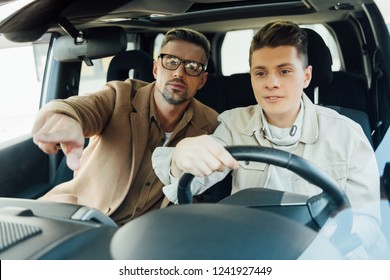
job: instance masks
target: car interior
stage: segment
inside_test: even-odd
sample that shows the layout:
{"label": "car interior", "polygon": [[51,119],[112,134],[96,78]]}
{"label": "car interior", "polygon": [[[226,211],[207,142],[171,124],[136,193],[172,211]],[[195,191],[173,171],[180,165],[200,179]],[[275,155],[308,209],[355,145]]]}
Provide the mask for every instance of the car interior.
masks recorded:
{"label": "car interior", "polygon": [[[230,73],[224,69],[229,62],[235,68],[235,57],[223,54],[223,49],[231,32],[246,31],[254,32],[265,23],[274,19],[292,20],[300,24],[308,34],[308,47],[309,63],[313,68],[313,78],[305,92],[314,103],[331,108],[359,123],[374,151],[386,145],[389,152],[390,100],[390,36],[380,11],[373,0],[328,0],[158,0],[124,0],[114,1],[92,0],[77,1],[63,0],[38,0],[24,6],[3,20],[0,16],[0,34],[8,40],[16,43],[39,42],[48,35],[48,49],[40,100],[40,107],[54,99],[61,99],[82,94],[82,83],[87,83],[87,72],[100,67],[104,68],[101,79],[92,83],[99,88],[106,82],[131,78],[154,82],[152,71],[162,34],[173,27],[184,26],[203,32],[211,42],[212,50],[207,68],[208,78],[204,87],[194,97],[220,113],[226,110],[256,104],[248,71]],[[328,218],[338,211],[344,213],[336,221],[344,231],[335,243],[344,245],[340,251],[329,249],[325,258],[337,259],[356,245],[355,238],[345,243],[345,237],[350,230],[351,215],[350,211],[341,211],[349,201],[331,187],[326,178],[319,180],[324,192],[322,196],[311,199],[307,197],[277,192],[257,193],[249,192],[230,197],[231,177],[209,189],[203,197],[204,203],[191,204],[192,197],[185,198],[190,205],[175,206],[150,213],[120,228],[108,217],[99,211],[85,206],[44,202],[37,199],[56,185],[72,179],[74,173],[66,166],[66,158],[62,152],[50,156],[43,153],[28,136],[0,147],[0,228],[5,237],[0,240],[0,259],[311,259],[325,247],[335,247],[318,233]],[[390,157],[386,156],[386,161],[380,164],[383,229],[390,243]],[[270,152],[275,159],[270,163],[291,167],[284,162],[284,154],[276,155]],[[331,49],[329,40],[318,26],[326,29],[337,47]],[[195,237],[189,233],[189,227],[202,238],[201,247]],[[296,173],[305,167],[305,163],[297,159]],[[171,240],[172,229],[184,233]],[[308,165],[306,169],[321,177],[314,166]],[[147,230],[151,224],[158,226],[159,230],[151,232]],[[216,235],[204,236],[205,227]],[[124,242],[130,234],[136,242]],[[291,236],[297,236],[295,244],[290,246]],[[249,47],[235,51],[248,54]],[[263,162],[270,156],[259,153]],[[241,250],[234,249],[239,238]],[[260,198],[268,196],[273,198],[269,202]],[[194,223],[203,224],[203,227],[193,228]],[[266,230],[259,231],[265,223],[269,225]],[[222,234],[225,238],[224,242],[217,242]],[[148,248],[140,251],[140,245]],[[231,220],[226,225],[226,216]]]}

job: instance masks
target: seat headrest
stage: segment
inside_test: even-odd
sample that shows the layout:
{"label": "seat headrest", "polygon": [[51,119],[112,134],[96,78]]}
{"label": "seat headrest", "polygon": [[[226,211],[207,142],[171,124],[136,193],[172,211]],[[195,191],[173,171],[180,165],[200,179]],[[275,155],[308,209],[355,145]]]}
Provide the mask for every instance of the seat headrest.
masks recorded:
{"label": "seat headrest", "polygon": [[303,28],[307,32],[308,38],[308,62],[312,67],[312,79],[310,85],[311,89],[312,88],[328,84],[333,80],[332,71],[332,59],[330,51],[323,39],[317,32],[311,29]]}
{"label": "seat headrest", "polygon": [[211,57],[208,61],[206,73],[207,71],[209,74],[210,75],[217,75],[216,70],[215,64],[214,63],[212,59]]}
{"label": "seat headrest", "polygon": [[134,79],[144,80],[142,81],[150,82],[154,81],[153,70],[153,60],[151,56],[147,53],[141,50],[130,50],[118,54],[112,59],[109,65],[107,76],[107,82],[114,80],[126,80],[129,76],[129,71],[134,69]]}

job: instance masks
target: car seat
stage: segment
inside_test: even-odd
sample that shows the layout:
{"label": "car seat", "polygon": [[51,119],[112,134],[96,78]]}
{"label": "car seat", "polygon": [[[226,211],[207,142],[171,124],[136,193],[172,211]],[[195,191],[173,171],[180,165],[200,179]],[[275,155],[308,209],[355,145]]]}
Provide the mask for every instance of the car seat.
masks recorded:
{"label": "car seat", "polygon": [[371,134],[371,128],[368,114],[368,102],[367,98],[368,90],[363,77],[358,75],[342,71],[332,72],[332,58],[329,49],[321,36],[314,30],[304,28],[308,35],[308,64],[313,66],[312,75],[312,79],[308,88],[304,91],[312,101],[316,104],[322,105],[333,109],[360,124],[371,145],[373,146],[373,140]]}
{"label": "car seat", "polygon": [[[131,78],[142,80],[148,82],[154,81],[153,70],[153,59],[149,54],[144,51],[140,50],[130,50],[118,54],[114,56],[109,65],[107,73],[107,82],[114,80],[120,80],[122,81]],[[134,71],[132,76],[130,75],[131,71]]]}

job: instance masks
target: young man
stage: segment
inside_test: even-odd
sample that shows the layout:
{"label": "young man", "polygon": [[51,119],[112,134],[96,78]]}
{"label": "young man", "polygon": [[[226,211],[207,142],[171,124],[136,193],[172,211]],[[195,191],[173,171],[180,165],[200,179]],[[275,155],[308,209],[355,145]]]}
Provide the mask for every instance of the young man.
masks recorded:
{"label": "young man", "polygon": [[295,23],[283,21],[275,21],[267,24],[257,32],[251,43],[249,61],[252,86],[258,105],[226,111],[219,116],[221,123],[212,136],[202,136],[185,139],[178,143],[175,149],[157,148],[153,156],[153,164],[157,175],[166,186],[163,191],[171,201],[177,202],[177,179],[183,172],[195,175],[191,188],[194,194],[202,193],[233,169],[233,193],[243,188],[257,186],[312,196],[321,193],[320,189],[286,169],[262,163],[250,162],[237,162],[223,147],[229,145],[256,145],[280,149],[303,157],[323,169],[336,180],[349,199],[354,211],[354,219],[353,232],[359,236],[363,243],[363,248],[370,251],[378,239],[380,222],[379,201],[379,175],[373,151],[360,126],[351,120],[329,109],[314,105],[302,91],[310,84],[312,69],[307,60],[307,34]]}
{"label": "young man", "polygon": [[[109,215],[120,225],[146,212],[160,207],[164,198],[162,191],[163,184],[157,178],[152,168],[151,157],[153,150],[158,146],[174,146],[182,138],[212,133],[218,125],[216,112],[193,98],[197,90],[203,87],[207,79],[206,69],[210,51],[209,42],[203,34],[186,28],[179,28],[168,31],[161,47],[160,54],[154,63],[153,72],[156,81],[150,84],[136,80],[116,81],[107,83],[101,91],[85,96],[72,97],[66,100],[55,100],[46,105],[37,116],[32,132],[34,142],[47,154],[57,154],[59,143],[67,158],[67,165],[76,172],[74,180],[58,185],[40,199],[85,205],[96,208]],[[84,137],[92,137],[88,147],[83,151]]]}

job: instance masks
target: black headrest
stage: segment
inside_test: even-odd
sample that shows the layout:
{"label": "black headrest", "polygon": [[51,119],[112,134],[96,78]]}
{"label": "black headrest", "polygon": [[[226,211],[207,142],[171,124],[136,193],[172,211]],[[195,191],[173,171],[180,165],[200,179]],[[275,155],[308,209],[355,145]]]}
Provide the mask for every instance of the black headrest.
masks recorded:
{"label": "black headrest", "polygon": [[304,28],[308,35],[308,63],[313,67],[312,74],[312,79],[310,85],[311,88],[328,84],[332,81],[332,59],[330,51],[323,39],[318,33],[311,29]]}
{"label": "black headrest", "polygon": [[228,109],[239,107],[244,107],[252,105],[257,104],[253,90],[251,82],[251,77],[249,73],[237,73],[233,74],[229,77],[228,84],[228,99],[229,105]]}
{"label": "black headrest", "polygon": [[141,50],[128,50],[130,51],[123,52],[116,55],[110,62],[107,74],[107,81],[118,80],[126,80],[129,76],[129,71],[134,69],[134,74],[133,78],[141,80],[148,82],[152,82],[154,80],[153,71],[153,60],[151,56],[147,53]]}
{"label": "black headrest", "polygon": [[210,58],[208,61],[206,73],[207,71],[209,74],[210,75],[217,75],[216,70],[216,68],[212,59]]}

